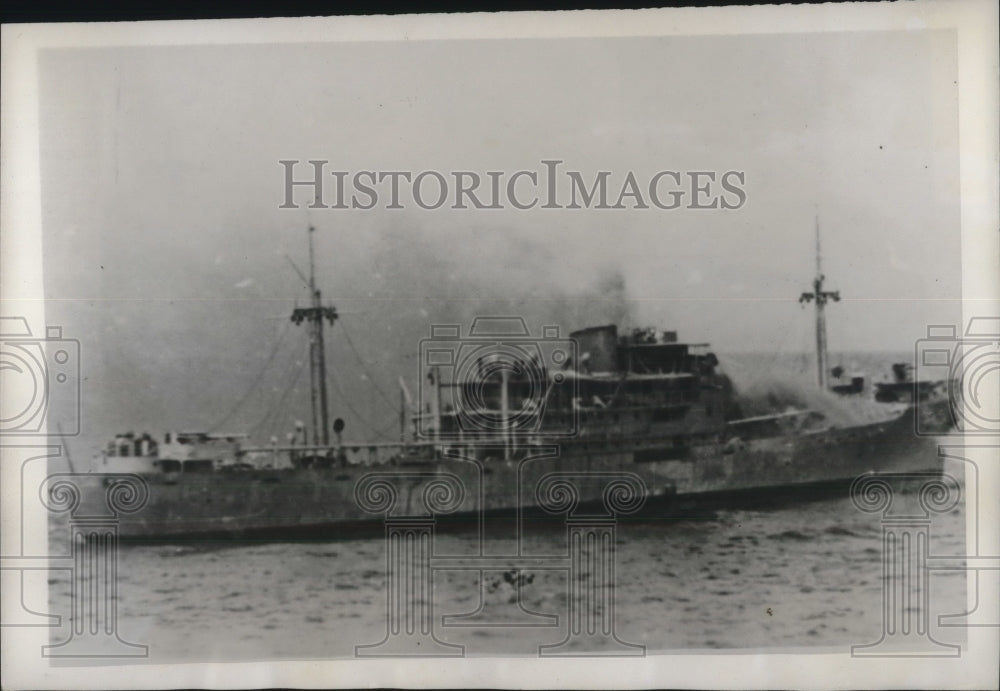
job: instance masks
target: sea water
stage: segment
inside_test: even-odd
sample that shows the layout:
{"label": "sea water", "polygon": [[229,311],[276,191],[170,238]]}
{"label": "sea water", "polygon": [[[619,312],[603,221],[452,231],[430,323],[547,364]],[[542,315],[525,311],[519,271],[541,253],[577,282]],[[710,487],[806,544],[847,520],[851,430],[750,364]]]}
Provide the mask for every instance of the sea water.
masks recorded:
{"label": "sea water", "polygon": [[[644,646],[648,655],[659,651],[820,650],[849,651],[852,646],[875,642],[882,636],[884,575],[881,515],[864,514],[853,504],[845,488],[823,498],[785,502],[762,509],[722,509],[680,520],[623,521],[616,527],[615,572],[609,585],[614,603],[614,635],[622,642]],[[187,541],[158,545],[122,545],[118,551],[117,630],[120,639],[148,646],[148,655],[140,663],[341,658],[354,656],[356,646],[380,642],[387,635],[386,540],[375,538],[320,541],[229,543]],[[442,642],[463,645],[466,655],[538,655],[539,647],[565,640],[568,628],[568,571],[526,568],[519,596],[498,571],[436,570],[433,579],[434,636]],[[966,611],[966,575],[959,570],[931,572],[927,617],[934,639],[961,644],[964,630],[938,627],[938,616]],[[952,510],[932,518],[930,552],[936,556],[965,554],[964,503]],[[434,554],[510,553],[518,547],[508,536],[481,543],[475,528],[437,534]],[[521,550],[527,554],[566,554],[566,528],[560,521],[531,522],[521,533]],[[51,612],[64,615],[62,626],[52,629],[52,642],[66,640],[70,630],[70,571],[52,571],[48,581]],[[475,612],[485,606],[498,613],[489,626],[443,626],[441,616]],[[67,550],[67,526],[52,524],[52,553]],[[923,617],[922,604],[914,601],[915,614]],[[961,467],[950,471],[961,479]]]}

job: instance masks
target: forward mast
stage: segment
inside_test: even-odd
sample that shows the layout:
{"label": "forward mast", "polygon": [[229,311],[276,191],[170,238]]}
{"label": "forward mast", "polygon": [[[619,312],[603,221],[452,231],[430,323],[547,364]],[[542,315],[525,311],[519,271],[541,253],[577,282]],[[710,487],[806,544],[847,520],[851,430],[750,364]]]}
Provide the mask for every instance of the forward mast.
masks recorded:
{"label": "forward mast", "polygon": [[827,365],[828,359],[825,308],[828,301],[840,302],[840,291],[828,291],[824,290],[825,275],[823,274],[821,262],[821,245],[819,221],[817,215],[815,224],[816,244],[816,275],[814,279],[812,292],[803,292],[799,299],[800,304],[815,301],[816,339],[818,382],[821,389],[825,391],[827,387]]}
{"label": "forward mast", "polygon": [[323,306],[321,292],[316,285],[313,235],[315,231],[314,226],[309,226],[309,265],[308,286],[310,293],[310,307],[294,308],[291,319],[297,326],[307,322],[309,330],[311,411],[312,415],[312,445],[326,448],[330,443],[330,433],[324,333],[324,320],[332,326],[338,317],[335,306]]}

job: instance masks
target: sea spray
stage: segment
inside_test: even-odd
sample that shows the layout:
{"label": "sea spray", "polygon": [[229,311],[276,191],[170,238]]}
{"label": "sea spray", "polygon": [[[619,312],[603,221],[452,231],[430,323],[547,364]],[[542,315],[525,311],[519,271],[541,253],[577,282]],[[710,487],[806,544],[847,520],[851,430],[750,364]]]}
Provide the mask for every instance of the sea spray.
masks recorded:
{"label": "sea spray", "polygon": [[845,426],[881,422],[889,419],[899,412],[897,408],[875,402],[868,393],[843,397],[833,392],[820,390],[811,368],[800,366],[805,359],[801,356],[742,353],[720,356],[722,369],[732,380],[740,410],[745,417],[786,412],[792,409],[808,409],[822,414],[832,426]]}

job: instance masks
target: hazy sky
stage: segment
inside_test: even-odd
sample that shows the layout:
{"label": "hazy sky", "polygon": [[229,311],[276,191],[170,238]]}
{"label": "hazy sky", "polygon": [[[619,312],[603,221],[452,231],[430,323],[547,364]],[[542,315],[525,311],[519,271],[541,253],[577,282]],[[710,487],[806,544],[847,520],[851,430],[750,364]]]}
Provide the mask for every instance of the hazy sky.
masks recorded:
{"label": "hazy sky", "polygon": [[[819,213],[829,288],[840,289],[845,300],[829,309],[831,350],[909,350],[930,323],[957,322],[960,295],[956,54],[951,32],[914,31],[725,37],[460,41],[50,50],[41,58],[41,158],[47,319],[81,341],[86,433],[97,440],[124,429],[204,428],[220,421],[271,362],[257,389],[225,426],[252,429],[287,388],[303,336],[285,325],[292,305],[308,297],[285,255],[306,266],[306,226],[315,224],[319,285],[345,314],[329,338],[336,381],[349,403],[333,394],[335,414],[392,425],[397,376],[416,382],[416,350],[429,325],[492,310],[519,311],[533,327],[556,320],[567,330],[616,318],[678,330],[684,340],[711,341],[717,351],[800,351],[812,348],[812,312],[796,302],[814,274],[814,217]],[[606,169],[619,184],[629,170],[646,180],[659,170],[744,170],[747,203],[738,210],[385,210],[283,210],[283,159],[324,159],[340,170],[537,171],[548,157],[589,178]],[[304,373],[284,406],[304,420]],[[361,376],[372,376],[386,395],[372,394]]]}

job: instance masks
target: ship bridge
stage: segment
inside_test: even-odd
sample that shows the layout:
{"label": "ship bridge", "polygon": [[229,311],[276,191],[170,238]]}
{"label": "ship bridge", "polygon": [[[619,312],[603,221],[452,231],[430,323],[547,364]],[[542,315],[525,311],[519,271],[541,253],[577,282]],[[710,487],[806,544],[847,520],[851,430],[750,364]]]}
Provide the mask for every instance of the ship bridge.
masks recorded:
{"label": "ship bridge", "polygon": [[718,360],[705,343],[681,343],[676,332],[641,328],[620,336],[616,325],[588,327],[570,334],[574,353],[558,367],[546,368],[535,362],[516,362],[518,366],[496,367],[482,365],[468,369],[465,376],[442,377],[439,370],[431,370],[429,396],[413,419],[418,435],[438,443],[498,442],[502,444],[559,439],[583,439],[611,435],[654,436],[716,433],[725,427],[726,399],[733,392],[725,375],[716,374]]}
{"label": "ship bridge", "polygon": [[718,361],[714,354],[707,352],[708,343],[683,343],[678,341],[677,331],[662,331],[651,328],[633,329],[630,334],[619,336],[616,324],[588,328],[571,333],[570,337],[576,342],[580,358],[578,370],[584,373],[613,373],[633,375],[677,374],[708,375],[713,374]]}

